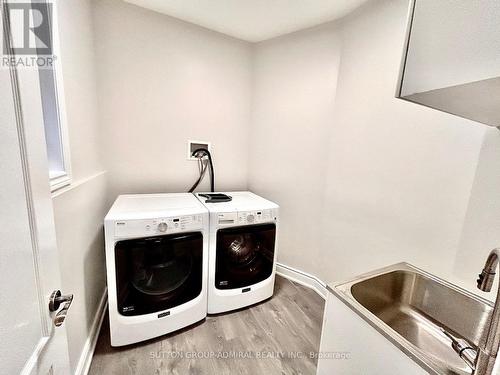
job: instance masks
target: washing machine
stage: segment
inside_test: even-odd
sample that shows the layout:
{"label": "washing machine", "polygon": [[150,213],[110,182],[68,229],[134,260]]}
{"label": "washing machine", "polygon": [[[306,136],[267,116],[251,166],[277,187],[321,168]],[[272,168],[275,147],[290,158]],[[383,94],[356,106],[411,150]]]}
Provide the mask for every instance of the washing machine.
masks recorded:
{"label": "washing machine", "polygon": [[[273,295],[275,276],[278,239],[279,205],[250,192],[227,192],[223,193],[230,197],[231,201],[210,203],[207,193],[197,193],[196,195],[209,211],[210,217],[208,291],[208,314],[219,313],[244,307],[265,300]],[[215,199],[220,199],[220,192]]]}
{"label": "washing machine", "polygon": [[118,197],[105,218],[105,241],[111,341],[111,346],[122,346],[157,337],[190,325],[205,318],[207,313],[208,243],[209,218],[207,209],[191,193],[179,194],[157,194],[123,195]]}

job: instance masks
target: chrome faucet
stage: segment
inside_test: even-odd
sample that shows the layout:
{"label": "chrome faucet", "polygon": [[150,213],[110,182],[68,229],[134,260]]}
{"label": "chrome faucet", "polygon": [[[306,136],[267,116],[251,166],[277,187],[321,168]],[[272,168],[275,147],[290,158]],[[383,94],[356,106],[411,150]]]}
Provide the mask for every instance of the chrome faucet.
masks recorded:
{"label": "chrome faucet", "polygon": [[[478,353],[476,357],[474,375],[488,375],[492,374],[499,349],[500,343],[500,288],[499,288],[496,300],[487,331],[483,333],[479,343]],[[500,257],[500,248],[496,248],[491,251],[487,259],[484,267],[477,281],[477,287],[483,291],[490,292],[493,284]]]}

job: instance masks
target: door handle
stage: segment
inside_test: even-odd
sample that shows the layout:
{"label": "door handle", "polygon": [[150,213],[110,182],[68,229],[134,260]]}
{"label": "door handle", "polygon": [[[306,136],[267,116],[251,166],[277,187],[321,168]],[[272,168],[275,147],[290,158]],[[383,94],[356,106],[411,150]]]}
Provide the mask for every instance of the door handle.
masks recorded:
{"label": "door handle", "polygon": [[63,308],[57,312],[53,320],[55,326],[58,327],[62,325],[67,315],[69,309],[73,300],[73,294],[63,295],[60,290],[54,290],[50,296],[49,305],[49,311],[53,312],[57,311],[64,302]]}

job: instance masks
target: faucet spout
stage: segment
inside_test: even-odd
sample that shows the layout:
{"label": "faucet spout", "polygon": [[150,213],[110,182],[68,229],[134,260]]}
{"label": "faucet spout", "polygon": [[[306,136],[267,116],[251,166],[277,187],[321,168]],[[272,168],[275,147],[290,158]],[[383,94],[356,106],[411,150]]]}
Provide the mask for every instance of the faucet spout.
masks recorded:
{"label": "faucet spout", "polygon": [[[474,375],[488,375],[492,374],[497,355],[499,350],[500,342],[500,287],[497,293],[497,297],[491,317],[488,329],[484,332],[479,344],[478,353],[475,364]],[[477,288],[483,291],[490,292],[493,284],[500,257],[500,248],[496,248],[491,251],[485,263],[485,265],[477,281]]]}
{"label": "faucet spout", "polygon": [[498,265],[500,256],[500,248],[496,248],[490,252],[483,269],[477,280],[477,288],[483,291],[490,292],[493,284],[496,273],[496,269]]}

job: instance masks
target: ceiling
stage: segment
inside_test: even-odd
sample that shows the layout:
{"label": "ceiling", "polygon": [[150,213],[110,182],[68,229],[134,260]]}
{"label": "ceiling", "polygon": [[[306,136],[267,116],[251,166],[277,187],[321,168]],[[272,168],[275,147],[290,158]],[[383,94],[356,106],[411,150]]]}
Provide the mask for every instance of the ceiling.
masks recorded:
{"label": "ceiling", "polygon": [[257,42],[272,38],[339,18],[344,16],[368,0],[124,0],[130,3],[146,8],[238,38],[250,42]]}

